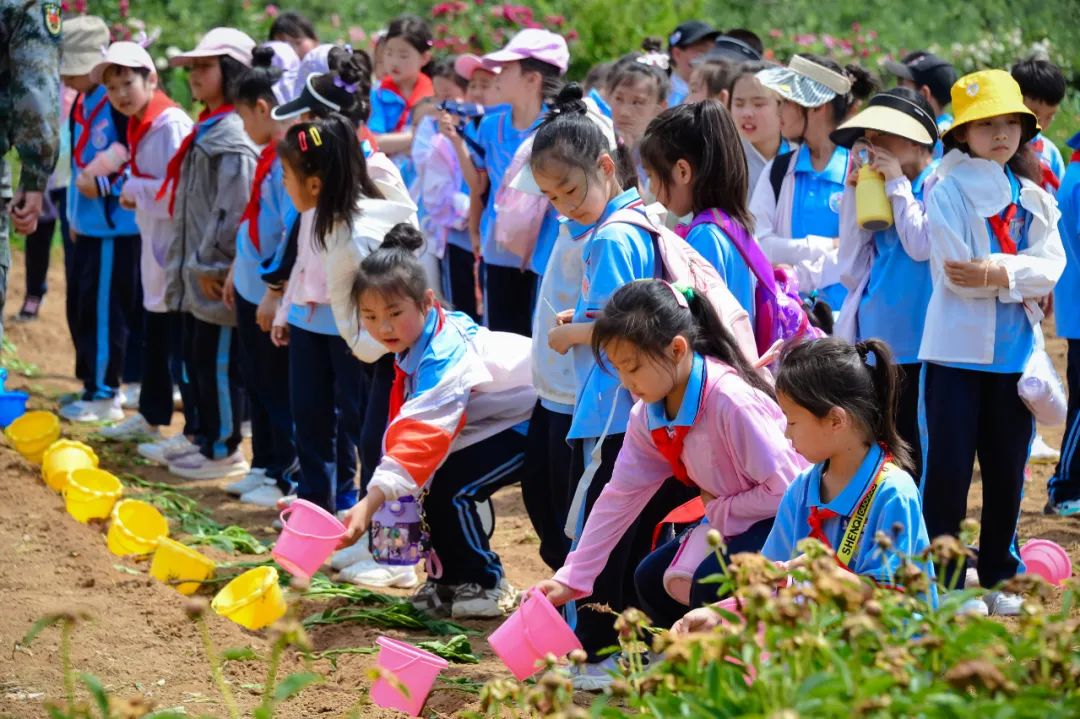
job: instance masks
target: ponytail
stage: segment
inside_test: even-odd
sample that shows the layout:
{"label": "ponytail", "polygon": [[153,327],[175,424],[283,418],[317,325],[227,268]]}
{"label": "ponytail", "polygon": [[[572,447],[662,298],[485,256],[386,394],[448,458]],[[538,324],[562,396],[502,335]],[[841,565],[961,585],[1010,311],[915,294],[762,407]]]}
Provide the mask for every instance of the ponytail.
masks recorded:
{"label": "ponytail", "polygon": [[666,351],[676,336],[683,336],[694,352],[717,359],[733,368],[745,382],[773,398],[773,389],[749,364],[732,334],[717,314],[707,298],[689,289],[681,289],[662,280],[650,279],[631,282],[616,291],[593,326],[591,346],[598,365],[605,368],[604,347],[614,341],[627,341],[641,352],[657,361],[668,361]]}
{"label": "ponytail", "polygon": [[779,374],[776,379],[776,391],[783,394],[818,418],[823,418],[834,408],[841,408],[864,429],[869,442],[883,444],[892,455],[894,462],[905,471],[914,471],[910,447],[900,435],[896,422],[900,390],[901,370],[895,363],[892,352],[883,340],[871,339],[852,345],[841,339],[829,337],[798,344],[789,348],[781,358]]}

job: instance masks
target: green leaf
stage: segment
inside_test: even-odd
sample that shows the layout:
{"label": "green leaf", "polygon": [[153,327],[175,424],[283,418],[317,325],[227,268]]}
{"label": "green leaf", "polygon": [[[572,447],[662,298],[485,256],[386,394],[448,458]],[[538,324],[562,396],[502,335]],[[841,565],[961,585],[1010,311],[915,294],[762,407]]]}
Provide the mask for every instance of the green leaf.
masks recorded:
{"label": "green leaf", "polygon": [[37,619],[24,636],[18,643],[24,647],[29,647],[35,638],[45,629],[49,627],[62,622],[66,619],[65,615],[59,614],[53,614]]}
{"label": "green leaf", "polygon": [[323,677],[319,674],[311,672],[298,672],[286,676],[277,686],[274,693],[274,701],[277,702],[285,701],[294,696],[311,684],[324,681]]}
{"label": "green leaf", "polygon": [[241,661],[256,660],[260,659],[259,655],[252,649],[248,647],[234,647],[223,650],[220,655],[221,662],[236,661]]}
{"label": "green leaf", "polygon": [[419,642],[418,646],[431,652],[440,657],[456,663],[471,664],[477,664],[481,661],[472,652],[471,646],[466,636],[462,634],[456,634],[445,642],[435,640]]}
{"label": "green leaf", "polygon": [[80,673],[80,680],[86,685],[98,708],[101,713],[102,719],[110,719],[109,697],[104,687],[98,678],[88,673]]}

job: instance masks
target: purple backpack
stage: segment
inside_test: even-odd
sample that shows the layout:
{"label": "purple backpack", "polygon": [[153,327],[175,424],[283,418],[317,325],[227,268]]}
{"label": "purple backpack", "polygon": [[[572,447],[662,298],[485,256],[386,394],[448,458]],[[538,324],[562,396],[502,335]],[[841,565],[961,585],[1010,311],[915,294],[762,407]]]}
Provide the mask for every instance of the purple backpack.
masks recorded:
{"label": "purple backpack", "polygon": [[819,330],[811,325],[799,295],[798,281],[793,275],[780,268],[773,268],[756,241],[744,227],[719,209],[713,208],[697,214],[689,225],[680,225],[676,231],[685,238],[694,227],[707,223],[716,224],[732,242],[757,280],[754,299],[754,334],[759,354],[764,355],[778,340],[786,343],[802,339],[810,339],[824,336]]}

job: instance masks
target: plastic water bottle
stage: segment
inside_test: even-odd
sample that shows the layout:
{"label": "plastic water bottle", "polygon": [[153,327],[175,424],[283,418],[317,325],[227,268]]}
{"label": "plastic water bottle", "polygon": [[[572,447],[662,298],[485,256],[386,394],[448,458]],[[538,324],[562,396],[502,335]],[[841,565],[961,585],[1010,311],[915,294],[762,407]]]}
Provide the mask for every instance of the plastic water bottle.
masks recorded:
{"label": "plastic water bottle", "polygon": [[386,501],[374,515],[369,532],[369,546],[373,559],[378,563],[392,565],[415,565],[421,560],[425,541],[421,518],[420,510],[415,498],[411,496],[405,496],[394,500]]}

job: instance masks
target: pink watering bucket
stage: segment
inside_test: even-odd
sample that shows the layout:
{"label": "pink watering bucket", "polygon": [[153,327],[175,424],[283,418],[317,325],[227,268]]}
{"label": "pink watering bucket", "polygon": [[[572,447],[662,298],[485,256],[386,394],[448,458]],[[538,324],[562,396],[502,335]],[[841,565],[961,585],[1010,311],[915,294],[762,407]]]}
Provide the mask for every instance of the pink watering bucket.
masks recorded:
{"label": "pink watering bucket", "polygon": [[271,554],[281,567],[294,576],[311,577],[331,555],[346,532],[346,527],[335,517],[315,504],[298,498],[280,514],[282,529]]}
{"label": "pink watering bucket", "polygon": [[[735,615],[743,625],[747,624],[745,618],[740,610],[739,600],[735,597],[729,597],[717,603],[717,607]],[[732,656],[726,656],[724,660],[742,668],[744,672],[744,679],[749,686],[756,680],[756,669],[753,665],[747,666],[739,658]],[[759,623],[754,638],[760,648],[765,646],[765,627],[763,623]],[[769,655],[763,652],[761,656],[761,661],[766,661]]]}
{"label": "pink watering bucket", "polygon": [[557,657],[563,657],[575,649],[582,649],[582,645],[572,630],[548,599],[539,591],[531,589],[517,610],[488,637],[488,644],[520,682],[538,672],[538,663],[549,653]]}
{"label": "pink watering bucket", "polygon": [[1021,558],[1025,565],[1028,573],[1040,576],[1053,585],[1061,584],[1070,578],[1072,573],[1071,561],[1066,551],[1055,542],[1048,540],[1034,539],[1024,544],[1020,551]]}
{"label": "pink watering bucket", "polygon": [[401,710],[412,716],[419,716],[437,676],[449,665],[447,661],[435,655],[404,642],[381,636],[375,641],[380,647],[377,663],[380,668],[393,674],[396,678],[409,691],[407,696],[386,680],[381,678],[375,682],[370,691],[370,698],[377,705],[384,708]]}
{"label": "pink watering bucket", "polygon": [[683,604],[689,606],[694,573],[713,551],[708,543],[707,536],[710,526],[706,523],[702,523],[692,529],[682,541],[671,563],[663,575],[663,585],[670,597]]}

